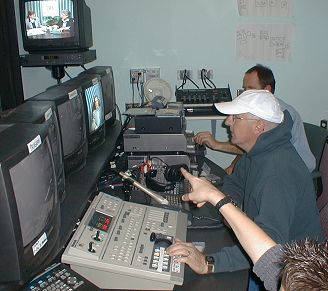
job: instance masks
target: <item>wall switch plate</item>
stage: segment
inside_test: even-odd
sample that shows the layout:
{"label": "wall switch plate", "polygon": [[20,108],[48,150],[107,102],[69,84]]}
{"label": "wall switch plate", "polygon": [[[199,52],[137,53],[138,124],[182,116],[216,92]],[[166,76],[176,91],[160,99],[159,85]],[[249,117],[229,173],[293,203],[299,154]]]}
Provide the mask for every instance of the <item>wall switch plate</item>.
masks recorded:
{"label": "wall switch plate", "polygon": [[205,76],[209,79],[213,79],[213,71],[212,69],[199,69],[198,72],[198,79],[201,79],[202,70],[203,70],[203,76]]}
{"label": "wall switch plate", "polygon": [[177,79],[179,80],[183,80],[184,78],[185,73],[187,77],[191,79],[193,79],[192,72],[192,70],[188,70],[182,69],[184,70],[177,70]]}
{"label": "wall switch plate", "polygon": [[130,69],[130,83],[144,83],[145,81],[145,74],[146,70],[144,69]]}
{"label": "wall switch plate", "polygon": [[146,81],[151,80],[149,79],[160,78],[160,68],[147,68],[146,71]]}

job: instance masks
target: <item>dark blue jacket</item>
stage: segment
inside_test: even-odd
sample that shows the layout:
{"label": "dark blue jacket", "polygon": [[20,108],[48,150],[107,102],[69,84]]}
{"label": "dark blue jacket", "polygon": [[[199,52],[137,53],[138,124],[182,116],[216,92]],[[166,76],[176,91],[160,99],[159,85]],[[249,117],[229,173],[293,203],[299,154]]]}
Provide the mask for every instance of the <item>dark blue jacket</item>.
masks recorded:
{"label": "dark blue jacket", "polygon": [[[288,111],[284,111],[284,121],[275,128],[260,135],[253,148],[238,161],[234,174],[225,178],[222,192],[231,196],[242,208],[245,213],[252,219],[276,242],[282,244],[292,240],[299,240],[308,237],[319,239],[323,238],[312,179],[308,169],[290,141],[293,122]],[[215,256],[215,272],[231,271],[250,268],[250,261],[244,254],[240,246],[233,247],[225,248],[213,255]]]}

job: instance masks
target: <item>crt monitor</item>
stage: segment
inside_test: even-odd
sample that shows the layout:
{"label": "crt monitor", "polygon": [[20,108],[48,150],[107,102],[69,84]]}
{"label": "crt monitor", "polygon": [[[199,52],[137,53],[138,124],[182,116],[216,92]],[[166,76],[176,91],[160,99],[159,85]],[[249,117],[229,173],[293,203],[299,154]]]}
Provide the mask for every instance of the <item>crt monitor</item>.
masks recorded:
{"label": "crt monitor", "polygon": [[100,75],[101,79],[101,83],[102,87],[105,106],[105,118],[106,124],[113,124],[116,119],[116,102],[115,93],[114,78],[113,71],[111,66],[96,66],[86,70],[81,73],[80,74],[80,75],[89,74],[96,74]]}
{"label": "crt monitor", "polygon": [[101,84],[100,80],[100,76],[96,74],[88,74],[84,75],[81,75],[71,79],[68,81],[61,84],[60,86],[65,86],[74,84],[76,86],[81,86],[83,99],[84,101],[85,113],[87,117],[86,122],[87,131],[88,139],[88,146],[89,150],[94,149],[105,141],[104,106],[104,101],[103,97]]}
{"label": "crt monitor", "polygon": [[56,109],[59,120],[59,125],[62,143],[64,162],[65,175],[78,171],[85,166],[88,149],[86,130],[86,120],[82,96],[82,90],[80,86],[73,85],[69,86],[63,86],[59,85],[50,88],[43,92],[29,99],[33,101],[53,101],[56,105]]}
{"label": "crt monitor", "polygon": [[60,219],[60,204],[58,200],[55,170],[49,138],[49,131],[46,124],[0,124],[0,138],[1,142],[0,153],[0,219],[1,223],[0,250],[0,286],[18,286],[29,280],[47,266],[57,255],[59,251]]}
{"label": "crt monitor", "polygon": [[47,123],[49,130],[49,139],[53,155],[56,173],[59,198],[62,203],[65,197],[65,180],[63,159],[61,139],[58,118],[56,110],[55,103],[50,101],[28,101],[9,111],[5,114],[2,114],[0,118],[0,123],[31,123],[40,124]]}
{"label": "crt monitor", "polygon": [[25,50],[29,52],[39,52],[65,50],[70,50],[79,51],[88,49],[93,45],[92,36],[91,14],[90,9],[86,4],[84,0],[20,0],[20,16],[23,44]]}

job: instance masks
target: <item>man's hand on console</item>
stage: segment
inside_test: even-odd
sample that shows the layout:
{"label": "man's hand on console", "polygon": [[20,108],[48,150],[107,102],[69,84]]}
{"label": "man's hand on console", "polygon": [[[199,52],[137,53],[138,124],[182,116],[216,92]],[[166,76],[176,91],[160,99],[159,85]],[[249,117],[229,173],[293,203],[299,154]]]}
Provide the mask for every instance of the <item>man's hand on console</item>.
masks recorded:
{"label": "man's hand on console", "polygon": [[181,168],[181,172],[183,175],[189,182],[191,186],[192,190],[191,192],[183,195],[182,198],[183,201],[191,201],[197,205],[197,207],[201,207],[207,202],[211,203],[214,206],[222,199],[226,196],[220,191],[211,183],[204,178],[200,178],[192,175],[187,171],[183,168]]}
{"label": "man's hand on console", "polygon": [[191,269],[195,272],[199,274],[206,274],[208,271],[208,267],[205,259],[205,255],[202,253],[191,243],[182,242],[181,240],[176,239],[175,243],[170,246],[166,251],[172,258],[174,260],[177,262],[184,263],[188,264]]}

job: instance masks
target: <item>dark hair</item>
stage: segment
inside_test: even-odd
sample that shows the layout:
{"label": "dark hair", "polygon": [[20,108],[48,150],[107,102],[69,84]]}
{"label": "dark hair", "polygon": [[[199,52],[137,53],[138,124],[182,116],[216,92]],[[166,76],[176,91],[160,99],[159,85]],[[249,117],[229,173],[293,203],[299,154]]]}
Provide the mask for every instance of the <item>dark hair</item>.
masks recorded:
{"label": "dark hair", "polygon": [[257,73],[261,87],[264,89],[267,85],[270,85],[272,94],[274,94],[275,88],[275,79],[273,73],[271,69],[260,64],[257,64],[251,68],[244,73],[247,74],[254,72],[258,72]]}
{"label": "dark hair", "polygon": [[319,291],[328,290],[328,241],[319,244],[317,241],[307,239],[302,241],[286,244],[283,249],[283,256],[281,260],[283,267],[281,274],[282,276],[282,286],[289,291],[304,290]]}

